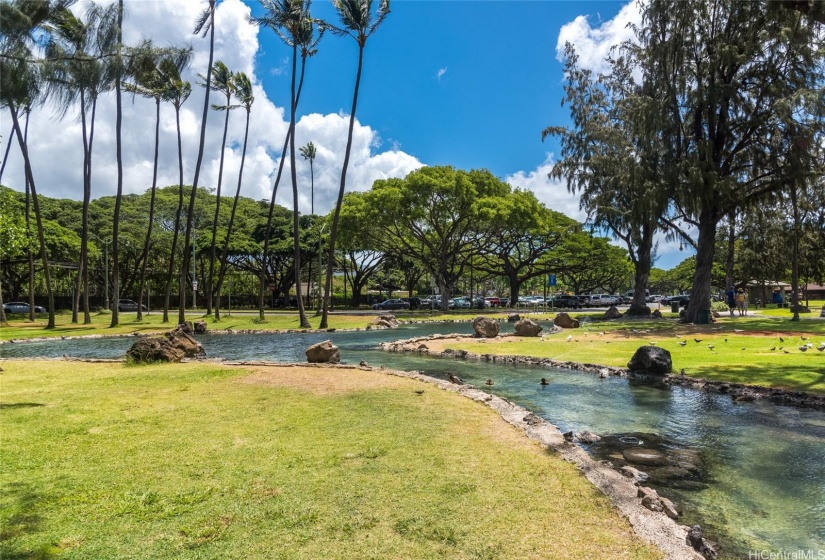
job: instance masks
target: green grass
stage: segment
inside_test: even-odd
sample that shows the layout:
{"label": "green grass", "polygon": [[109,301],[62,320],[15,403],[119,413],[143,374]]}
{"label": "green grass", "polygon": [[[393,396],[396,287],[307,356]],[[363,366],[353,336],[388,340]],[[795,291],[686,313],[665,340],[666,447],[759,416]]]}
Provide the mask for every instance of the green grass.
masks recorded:
{"label": "green grass", "polygon": [[[485,354],[528,356],[619,367],[625,367],[639,346],[651,343],[668,350],[672,356],[674,372],[685,370],[686,375],[714,380],[819,393],[825,393],[825,353],[812,349],[803,352],[798,348],[809,341],[816,346],[825,341],[825,321],[811,317],[798,322],[763,316],[740,317],[723,317],[713,325],[682,325],[675,321],[591,321],[579,329],[569,329],[560,334],[546,336],[542,339],[508,338],[484,343],[447,341],[428,345],[434,348],[450,348]],[[679,341],[688,341],[685,346],[678,345]]]}
{"label": "green grass", "polygon": [[662,558],[661,554],[635,537],[628,524],[574,466],[541,449],[483,405],[418,382],[360,370],[281,368],[256,371],[202,364],[131,367],[118,364],[81,364],[50,361],[3,362],[1,415],[4,459],[0,465],[0,558],[332,558]]}
{"label": "green grass", "polygon": [[[162,323],[162,313],[154,311],[148,315],[144,314],[142,321],[137,321],[135,313],[120,313],[120,325],[111,329],[111,314],[93,314],[91,325],[71,324],[71,313],[56,314],[56,329],[46,329],[48,317],[40,314],[33,323],[18,315],[10,316],[9,326],[0,327],[0,340],[69,336],[130,334],[136,332],[159,332],[171,329],[177,322],[177,312],[170,312],[170,323]],[[202,312],[190,313],[185,317],[190,321],[206,319],[209,329],[256,330],[284,330],[300,328],[297,312],[268,312],[264,323],[259,322],[257,313],[234,313],[230,316],[223,314],[220,322],[215,321],[213,316],[206,317]],[[330,328],[344,329],[364,327],[371,323],[372,316],[342,315],[329,315]],[[313,328],[318,328],[321,319],[308,312],[308,319]]]}

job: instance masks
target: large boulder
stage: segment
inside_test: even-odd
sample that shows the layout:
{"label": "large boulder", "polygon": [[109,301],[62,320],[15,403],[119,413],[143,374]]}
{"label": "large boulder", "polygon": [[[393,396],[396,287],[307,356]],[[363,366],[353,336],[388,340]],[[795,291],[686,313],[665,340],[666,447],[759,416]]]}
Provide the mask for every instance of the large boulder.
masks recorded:
{"label": "large boulder", "polygon": [[180,362],[183,358],[194,357],[204,357],[206,353],[202,345],[189,334],[185,332],[184,328],[179,327],[158,337],[140,337],[127,352],[127,358],[136,363],[168,362],[173,363]]}
{"label": "large boulder", "polygon": [[516,336],[527,337],[536,337],[544,328],[531,319],[522,319],[515,323],[514,327]]}
{"label": "large boulder", "polygon": [[580,324],[578,320],[573,318],[567,313],[562,312],[557,314],[553,321],[554,325],[558,326],[562,328],[579,328]]}
{"label": "large boulder", "polygon": [[617,319],[622,317],[622,313],[614,306],[610,306],[607,310],[604,315],[604,319]]}
{"label": "large boulder", "polygon": [[513,323],[517,322],[521,319],[519,314],[517,313],[509,313],[507,321],[509,322],[513,322]]}
{"label": "large boulder", "polygon": [[180,324],[173,330],[177,331],[181,331],[187,334],[191,334],[195,331],[193,325],[191,321],[187,321]]}
{"label": "large boulder", "polygon": [[478,316],[473,321],[473,328],[476,336],[483,338],[495,338],[499,333],[499,325],[497,321],[483,316]]}
{"label": "large boulder", "polygon": [[340,350],[329,340],[327,340],[310,346],[306,351],[307,361],[310,363],[340,363]]}
{"label": "large boulder", "polygon": [[672,361],[670,352],[665,349],[649,345],[638,348],[628,364],[627,368],[633,371],[654,374],[666,374],[672,372]]}
{"label": "large boulder", "polygon": [[202,321],[196,321],[194,324],[194,333],[197,334],[203,334],[207,332],[207,325],[206,321],[200,320]]}

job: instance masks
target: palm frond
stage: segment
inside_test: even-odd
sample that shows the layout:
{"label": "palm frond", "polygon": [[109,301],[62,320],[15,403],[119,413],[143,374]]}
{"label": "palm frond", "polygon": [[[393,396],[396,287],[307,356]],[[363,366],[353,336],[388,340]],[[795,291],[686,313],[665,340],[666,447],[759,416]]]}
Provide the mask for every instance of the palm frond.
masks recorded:
{"label": "palm frond", "polygon": [[210,30],[213,24],[213,19],[215,8],[215,0],[209,0],[209,6],[203,10],[203,12],[199,15],[194,29],[193,34],[205,37]]}

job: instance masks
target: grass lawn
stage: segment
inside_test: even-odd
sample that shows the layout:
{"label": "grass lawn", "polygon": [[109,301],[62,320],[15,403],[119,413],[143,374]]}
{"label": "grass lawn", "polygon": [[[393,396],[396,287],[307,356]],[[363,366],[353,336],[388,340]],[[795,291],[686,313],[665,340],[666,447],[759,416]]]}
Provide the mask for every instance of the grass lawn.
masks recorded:
{"label": "grass lawn", "polygon": [[[33,323],[18,315],[12,315],[8,326],[0,328],[0,340],[68,336],[129,334],[135,332],[161,332],[171,329],[177,322],[177,312],[170,312],[170,323],[162,323],[162,312],[153,311],[148,315],[144,314],[141,321],[136,321],[136,312],[120,313],[120,325],[111,329],[111,314],[92,314],[92,325],[71,324],[71,313],[61,313],[56,315],[56,329],[45,329],[49,318],[45,315],[39,314]],[[207,317],[201,313],[187,313],[187,320],[192,321],[206,319],[209,329],[258,330],[284,330],[300,328],[297,312],[268,312],[265,323],[258,322],[258,313],[233,313],[230,317],[224,312],[220,321],[215,321],[214,316]],[[329,315],[329,323],[331,328],[343,329],[364,327],[371,323],[373,316],[341,315]],[[309,312],[307,317],[313,328],[318,328],[321,317]]]}
{"label": "grass lawn", "polygon": [[[744,318],[721,317],[714,325],[683,325],[673,321],[590,321],[581,328],[565,330],[562,334],[550,335],[540,338],[520,338],[510,337],[482,342],[474,339],[432,341],[427,344],[432,350],[461,349],[480,354],[518,355],[620,367],[625,367],[638,346],[652,343],[669,351],[672,355],[674,371],[685,370],[686,374],[695,377],[770,387],[779,387],[815,393],[825,393],[825,351],[819,352],[815,348],[825,341],[825,320],[811,317],[798,322],[767,316],[755,315]],[[815,347],[804,352],[799,347],[812,342]]]}
{"label": "grass lawn", "polygon": [[661,558],[659,551],[642,543],[604,497],[573,466],[537,446],[483,405],[422,383],[369,371],[309,368],[234,368],[207,363],[132,367],[119,364],[83,364],[54,361],[2,362],[0,497],[0,557],[5,558],[354,558]]}

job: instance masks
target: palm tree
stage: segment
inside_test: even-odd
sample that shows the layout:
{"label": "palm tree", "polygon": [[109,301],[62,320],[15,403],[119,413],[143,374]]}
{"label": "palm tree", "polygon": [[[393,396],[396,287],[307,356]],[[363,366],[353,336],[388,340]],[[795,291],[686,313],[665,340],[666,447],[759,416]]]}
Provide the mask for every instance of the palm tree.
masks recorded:
{"label": "palm tree", "polygon": [[[217,61],[212,69],[212,79],[211,90],[224,95],[226,100],[224,105],[213,104],[212,109],[225,112],[225,118],[220,157],[218,180],[216,190],[216,200],[210,247],[208,275],[206,279],[206,297],[207,303],[206,314],[210,315],[212,311],[212,298],[213,294],[212,283],[214,272],[215,250],[221,198],[222,177],[230,111],[238,106],[230,104],[233,93],[234,83],[233,79],[234,73],[221,61]],[[202,75],[200,79],[206,79]]]}
{"label": "palm tree", "polygon": [[[293,189],[293,243],[295,254],[295,269],[296,297],[298,304],[300,324],[302,328],[310,328],[305,311],[301,295],[300,276],[300,236],[294,140],[295,120],[296,112],[304,77],[306,59],[317,53],[316,47],[323,34],[323,27],[319,27],[320,32],[317,39],[314,34],[316,27],[309,13],[310,0],[261,0],[268,13],[264,16],[253,20],[271,28],[293,51],[293,59],[291,81],[291,99],[290,122],[272,195],[265,234],[261,281],[259,292],[259,319],[264,320],[263,299],[266,270],[266,263],[275,196],[283,168],[287,144],[290,148],[291,174]],[[299,47],[301,51],[301,60],[300,82],[296,90],[297,60]]]}
{"label": "palm tree", "polygon": [[89,207],[91,196],[92,156],[96,108],[99,95],[109,87],[111,81],[101,58],[110,48],[114,38],[114,24],[116,13],[113,5],[106,9],[92,5],[87,14],[86,24],[68,10],[62,10],[53,17],[53,39],[47,52],[49,62],[46,66],[50,92],[55,96],[59,111],[62,117],[75,102],[79,102],[84,157],[83,174],[83,195],[80,265],[77,278],[76,300],[73,304],[72,322],[77,324],[79,303],[82,295],[84,314],[84,324],[90,324],[88,259]]}
{"label": "palm tree", "polygon": [[228,250],[236,213],[237,206],[241,189],[247,144],[251,109],[254,99],[251,82],[246,74],[242,72],[235,73],[232,79],[233,93],[237,98],[246,111],[246,121],[243,147],[237,186],[226,234],[223,245],[222,253],[219,263],[219,271],[218,278],[214,292],[215,302],[215,320],[220,321],[220,294],[227,266]]}
{"label": "palm tree", "polygon": [[123,0],[118,0],[117,7],[116,38],[114,66],[114,70],[116,109],[116,151],[117,173],[117,188],[113,221],[112,248],[112,258],[113,262],[112,275],[113,296],[112,316],[110,327],[116,327],[119,323],[119,312],[117,302],[120,296],[119,281],[119,242],[120,209],[122,200],[123,182],[122,137],[122,81],[124,76],[122,54],[122,48]]}
{"label": "palm tree", "polygon": [[334,6],[340,17],[343,27],[339,28],[329,25],[330,30],[335,34],[341,36],[349,36],[356,40],[359,50],[357,70],[347,139],[338,195],[333,217],[330,235],[323,303],[322,317],[319,328],[328,328],[328,311],[335,253],[334,254],[339,220],[340,209],[345,190],[347,169],[349,163],[363,62],[363,54],[367,40],[382,23],[390,12],[389,0],[379,0],[378,10],[373,20],[372,13],[372,0],[332,0]]}
{"label": "palm tree", "polygon": [[[140,259],[141,267],[138,294],[138,302],[142,303],[145,291],[145,279],[154,220],[159,152],[160,105],[168,91],[169,82],[168,77],[161,69],[159,65],[155,60],[157,53],[150,42],[145,42],[139,49],[138,56],[144,57],[140,70],[136,72],[132,83],[125,84],[125,89],[130,92],[154,100],[155,104],[156,119],[154,149],[153,172],[147,230]],[[168,55],[172,63],[172,67],[179,78],[179,69],[184,67],[188,64],[191,54],[191,48],[187,49],[174,49]],[[137,319],[142,320],[142,306],[138,304],[137,313]],[[181,107],[176,104],[176,112]]]}
{"label": "palm tree", "polygon": [[314,215],[314,171],[313,164],[316,157],[316,149],[312,141],[299,149],[300,153],[305,160],[309,160],[311,172],[311,214]]}
{"label": "palm tree", "polygon": [[[175,109],[178,155],[179,178],[178,201],[171,248],[165,287],[165,294],[162,323],[169,322],[169,310],[171,291],[171,285],[174,274],[175,259],[184,197],[183,170],[183,162],[180,119],[180,111],[182,106],[191,94],[191,83],[182,80],[181,73],[188,63],[188,59],[184,61],[177,61],[165,56],[158,65],[161,81],[165,84],[162,95],[163,99],[172,103]],[[179,291],[183,290],[182,281],[179,281]]]}
{"label": "palm tree", "polygon": [[[194,207],[204,149],[211,87],[211,81],[213,70],[216,0],[209,0],[209,6],[203,11],[196,24],[194,34],[210,33],[210,44],[204,104],[202,116],[198,156],[196,162],[193,183],[191,188],[185,235],[182,275],[184,278],[189,265],[190,241],[192,237],[194,214]],[[179,308],[178,321],[180,325],[185,322],[185,291],[181,288],[179,299]],[[193,275],[193,283],[195,279]]]}
{"label": "palm tree", "polygon": [[19,119],[20,111],[33,105],[34,101],[40,99],[42,78],[38,64],[31,62],[34,57],[31,46],[35,43],[34,38],[54,14],[67,6],[68,2],[64,1],[44,2],[29,2],[25,0],[17,0],[0,4],[0,67],[0,107],[5,107],[9,110],[15,135],[23,157],[25,180],[30,189],[37,227],[40,254],[44,269],[44,276],[48,298],[49,318],[46,329],[55,329],[55,318],[54,299],[41,212],[29,155],[26,137],[21,130]]}

